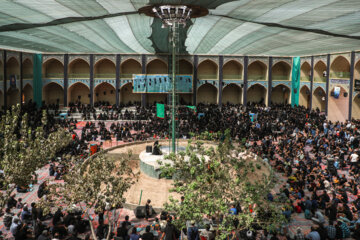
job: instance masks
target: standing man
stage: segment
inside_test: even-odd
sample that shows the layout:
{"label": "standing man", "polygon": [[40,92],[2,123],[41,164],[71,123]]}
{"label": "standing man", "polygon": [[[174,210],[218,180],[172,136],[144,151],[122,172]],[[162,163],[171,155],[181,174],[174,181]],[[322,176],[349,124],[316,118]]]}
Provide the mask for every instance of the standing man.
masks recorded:
{"label": "standing man", "polygon": [[188,228],[187,233],[188,240],[199,240],[199,233],[198,229],[195,225],[195,221],[193,220],[191,220],[191,227]]}

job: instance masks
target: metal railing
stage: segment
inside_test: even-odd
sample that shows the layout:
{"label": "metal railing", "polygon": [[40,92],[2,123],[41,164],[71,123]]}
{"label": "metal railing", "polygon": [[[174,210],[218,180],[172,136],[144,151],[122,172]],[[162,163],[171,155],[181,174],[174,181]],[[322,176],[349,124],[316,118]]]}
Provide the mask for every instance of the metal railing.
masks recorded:
{"label": "metal railing", "polygon": [[120,74],[120,78],[123,79],[132,79],[133,78],[133,74]]}
{"label": "metal railing", "polygon": [[114,79],[116,78],[116,74],[115,73],[111,74],[113,73],[108,73],[106,74],[95,74],[94,76],[95,78],[106,79]]}
{"label": "metal railing", "polygon": [[69,78],[76,78],[74,79],[78,78],[80,79],[83,78],[90,78],[90,74],[88,73],[71,73],[70,75],[69,73]]}
{"label": "metal railing", "polygon": [[300,81],[310,81],[310,77],[308,76],[302,76],[304,77],[300,77]]}
{"label": "metal railing", "polygon": [[252,81],[261,80],[266,80],[266,75],[248,75],[248,80]]}
{"label": "metal railing", "polygon": [[314,77],[314,82],[326,82],[326,77]]}
{"label": "metal railing", "polygon": [[330,75],[331,78],[338,78],[349,79],[350,77],[350,72],[331,72]]}
{"label": "metal railing", "polygon": [[24,74],[23,77],[23,79],[33,79],[33,74]]}
{"label": "metal railing", "polygon": [[[13,76],[14,74],[9,75],[11,74],[7,75],[7,80],[10,80],[11,76]],[[15,75],[16,76],[16,80],[20,80],[20,75]]]}
{"label": "metal railing", "polygon": [[63,78],[63,73],[46,73],[48,74],[44,74],[43,77],[44,78]]}
{"label": "metal railing", "polygon": [[226,74],[226,76],[224,73],[223,78],[225,80],[242,80],[242,75],[230,75]]}
{"label": "metal railing", "polygon": [[273,80],[288,81],[290,77],[289,76],[279,75],[272,75],[272,80]]}
{"label": "metal railing", "polygon": [[211,75],[199,74],[198,77],[199,80],[216,80],[218,79],[218,75]]}

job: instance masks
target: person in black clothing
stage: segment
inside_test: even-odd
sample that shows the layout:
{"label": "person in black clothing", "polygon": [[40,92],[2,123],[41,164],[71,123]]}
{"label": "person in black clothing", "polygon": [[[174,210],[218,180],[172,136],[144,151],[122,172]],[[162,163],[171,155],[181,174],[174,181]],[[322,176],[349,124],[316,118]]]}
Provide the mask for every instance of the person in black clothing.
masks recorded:
{"label": "person in black clothing", "polygon": [[150,226],[146,226],[145,233],[141,235],[141,239],[144,240],[154,240],[154,234],[151,232],[150,231],[151,227],[150,229]]}
{"label": "person in black clothing", "polygon": [[11,208],[16,207],[17,201],[16,202],[15,197],[16,195],[14,194],[12,195],[11,195],[9,199],[7,201],[7,207],[11,209]]}
{"label": "person in black clothing", "polygon": [[152,213],[152,209],[151,204],[150,206],[151,201],[152,200],[148,199],[145,206],[145,218],[147,221],[150,216],[151,218]]}
{"label": "person in black clothing", "polygon": [[54,226],[62,221],[62,219],[64,216],[62,212],[62,209],[60,208],[58,208],[54,215],[53,220],[53,224]]}
{"label": "person in black clothing", "polygon": [[165,240],[176,240],[177,238],[177,231],[176,227],[172,224],[172,217],[170,216],[168,216],[167,220],[167,224],[161,237],[160,240],[163,240],[165,237]]}
{"label": "person in black clothing", "polygon": [[129,239],[128,232],[127,224],[124,220],[124,222],[122,222],[121,227],[120,226],[117,230],[117,237],[121,237],[124,239],[122,240],[127,240]]}

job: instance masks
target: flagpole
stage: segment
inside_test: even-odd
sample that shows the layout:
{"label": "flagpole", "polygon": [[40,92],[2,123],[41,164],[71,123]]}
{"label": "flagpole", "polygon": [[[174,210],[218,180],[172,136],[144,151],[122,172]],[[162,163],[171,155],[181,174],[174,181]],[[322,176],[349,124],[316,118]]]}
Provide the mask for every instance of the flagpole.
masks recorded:
{"label": "flagpole", "polygon": [[176,61],[175,63],[176,47],[176,40],[175,42],[176,33],[175,35],[176,28],[175,24],[177,23],[174,21],[173,21],[172,28],[172,152],[174,153],[176,152],[176,148],[175,129],[175,75],[175,67]]}

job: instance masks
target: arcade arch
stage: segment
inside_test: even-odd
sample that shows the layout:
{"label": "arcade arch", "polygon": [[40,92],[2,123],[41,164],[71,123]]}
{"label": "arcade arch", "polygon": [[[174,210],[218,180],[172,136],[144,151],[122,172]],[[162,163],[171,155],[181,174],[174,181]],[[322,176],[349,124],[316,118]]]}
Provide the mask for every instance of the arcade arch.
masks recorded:
{"label": "arcade arch", "polygon": [[259,61],[255,61],[248,65],[248,79],[249,81],[253,80],[263,80],[263,81],[267,80],[267,67],[263,62]]}
{"label": "arcade arch", "polygon": [[94,92],[94,103],[101,102],[105,102],[110,104],[111,105],[117,104],[116,103],[116,91],[114,87],[110,84],[106,82],[103,82],[95,87]]}
{"label": "arcade arch", "polygon": [[216,104],[217,102],[218,90],[214,85],[208,83],[201,85],[197,90],[197,103],[212,104]]}
{"label": "arcade arch", "polygon": [[50,104],[55,104],[64,105],[64,91],[63,87],[58,84],[54,82],[51,82],[47,84],[43,87],[42,95],[43,93],[43,99],[47,105]]}
{"label": "arcade arch", "polygon": [[278,62],[272,66],[272,80],[283,80],[287,81],[290,80],[291,67],[288,63],[281,61]]}
{"label": "arcade arch", "polygon": [[242,88],[236,84],[231,83],[223,88],[222,97],[222,104],[230,103],[233,104],[241,104],[242,102]]}
{"label": "arcade arch", "polygon": [[68,100],[69,104],[71,102],[73,103],[80,102],[83,104],[90,104],[90,90],[88,86],[80,82],[77,82],[75,83],[69,87],[68,92]]}

